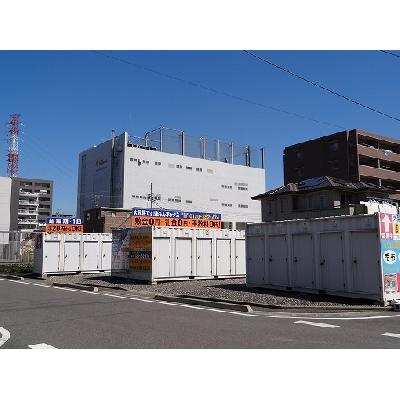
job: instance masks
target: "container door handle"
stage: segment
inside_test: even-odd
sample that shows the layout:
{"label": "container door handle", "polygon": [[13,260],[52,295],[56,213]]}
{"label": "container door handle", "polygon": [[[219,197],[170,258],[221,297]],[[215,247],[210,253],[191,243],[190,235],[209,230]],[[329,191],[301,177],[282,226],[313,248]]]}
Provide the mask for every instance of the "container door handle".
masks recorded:
{"label": "container door handle", "polygon": [[297,257],[294,257],[294,262],[298,262],[298,261]]}
{"label": "container door handle", "polygon": [[356,256],[353,261],[354,264],[357,264],[358,262]]}
{"label": "container door handle", "polygon": [[320,264],[321,266],[325,265],[325,260],[323,260],[325,259],[321,260]]}

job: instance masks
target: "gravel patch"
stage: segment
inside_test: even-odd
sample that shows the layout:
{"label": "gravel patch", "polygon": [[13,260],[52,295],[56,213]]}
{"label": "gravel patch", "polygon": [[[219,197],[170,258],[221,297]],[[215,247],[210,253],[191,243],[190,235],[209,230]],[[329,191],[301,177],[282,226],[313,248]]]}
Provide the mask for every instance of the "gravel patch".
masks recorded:
{"label": "gravel patch", "polygon": [[178,295],[210,297],[227,300],[254,303],[259,303],[267,305],[296,306],[361,306],[370,307],[374,305],[371,301],[359,299],[342,298],[333,296],[309,294],[286,291],[282,291],[260,288],[247,288],[245,282],[245,278],[204,280],[172,281],[164,282],[160,282],[156,285],[151,285],[135,281],[129,281],[107,275],[91,274],[76,274],[78,275],[50,276],[47,277],[47,281],[62,283],[75,283],[87,285],[96,286],[104,290],[108,289],[133,291],[147,296],[156,294],[178,296]]}

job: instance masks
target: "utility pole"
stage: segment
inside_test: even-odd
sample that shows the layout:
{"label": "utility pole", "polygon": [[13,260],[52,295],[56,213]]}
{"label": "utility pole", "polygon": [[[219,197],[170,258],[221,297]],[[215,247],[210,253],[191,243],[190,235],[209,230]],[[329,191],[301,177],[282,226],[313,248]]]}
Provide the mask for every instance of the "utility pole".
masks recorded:
{"label": "utility pole", "polygon": [[150,193],[147,197],[149,201],[150,199],[151,210],[153,207],[153,203],[155,199],[153,193],[153,186],[151,182],[150,184]]}

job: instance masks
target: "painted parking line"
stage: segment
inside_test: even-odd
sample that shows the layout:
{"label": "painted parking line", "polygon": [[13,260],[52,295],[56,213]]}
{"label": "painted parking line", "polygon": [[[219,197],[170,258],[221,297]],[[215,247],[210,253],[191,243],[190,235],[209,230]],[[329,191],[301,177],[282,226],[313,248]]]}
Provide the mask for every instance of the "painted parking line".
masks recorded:
{"label": "painted parking line", "polygon": [[8,280],[12,282],[19,283],[29,285],[30,283],[31,282],[26,282],[19,280],[10,280],[12,279]]}
{"label": "painted parking line", "polygon": [[180,304],[180,306],[188,308],[203,310],[207,308],[199,307],[195,306],[186,304]]}
{"label": "painted parking line", "polygon": [[77,289],[69,288],[54,286],[53,287],[53,288],[63,290],[76,292],[78,291]]}
{"label": "painted parking line", "polygon": [[153,300],[145,299],[133,297],[130,297],[131,300],[135,300],[139,301],[152,303],[156,301]]}
{"label": "painted parking line", "polygon": [[5,280],[4,278],[0,278],[0,281]]}
{"label": "painted parking line", "polygon": [[126,299],[127,297],[117,295],[106,293],[101,294],[104,296],[107,296],[117,298]]}
{"label": "painted parking line", "polygon": [[29,348],[34,349],[57,349],[53,346],[49,345],[45,343],[39,343],[41,344],[29,345],[28,346]]}
{"label": "painted parking line", "polygon": [[93,294],[96,295],[100,293],[97,292],[85,290],[80,290],[80,292],[85,293]]}
{"label": "painted parking line", "polygon": [[382,334],[382,336],[386,336],[390,337],[399,338],[400,340],[400,334],[390,333],[391,332],[386,332]]}
{"label": "painted parking line", "polygon": [[4,328],[2,327],[0,327],[0,347],[6,343],[9,340],[10,336],[10,332]]}
{"label": "painted parking line", "polygon": [[206,310],[211,311],[223,313],[224,313],[228,312],[225,310],[210,308],[206,308]]}
{"label": "painted parking line", "polygon": [[256,317],[259,316],[255,314],[251,314],[240,312],[234,311],[230,311],[229,313],[242,316],[249,317]]}
{"label": "painted parking line", "polygon": [[175,306],[180,304],[172,302],[161,301],[157,301],[157,303],[169,305],[172,305]]}
{"label": "painted parking line", "polygon": [[393,318],[400,317],[400,314],[392,315],[369,316],[361,317],[308,317],[303,315],[299,316],[276,314],[262,314],[263,317],[267,318],[290,319],[295,319],[302,318],[306,320],[361,320],[380,319],[389,318]]}
{"label": "painted parking line", "polygon": [[334,325],[323,323],[319,323],[307,321],[300,320],[293,323],[298,324],[304,324],[318,327],[325,328],[337,328],[341,326],[335,325]]}
{"label": "painted parking line", "polygon": [[43,287],[49,288],[47,287],[51,287],[52,286],[38,283],[34,283],[31,285]]}

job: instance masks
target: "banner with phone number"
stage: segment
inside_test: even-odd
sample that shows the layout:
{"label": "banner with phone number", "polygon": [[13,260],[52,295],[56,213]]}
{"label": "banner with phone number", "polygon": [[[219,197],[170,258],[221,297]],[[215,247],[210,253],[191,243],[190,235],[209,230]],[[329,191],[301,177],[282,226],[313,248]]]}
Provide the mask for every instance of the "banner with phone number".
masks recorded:
{"label": "banner with phone number", "polygon": [[222,221],[218,220],[204,220],[190,219],[168,218],[138,217],[132,217],[131,222],[131,226],[135,227],[150,226],[170,227],[189,228],[219,229],[223,228],[222,227]]}

